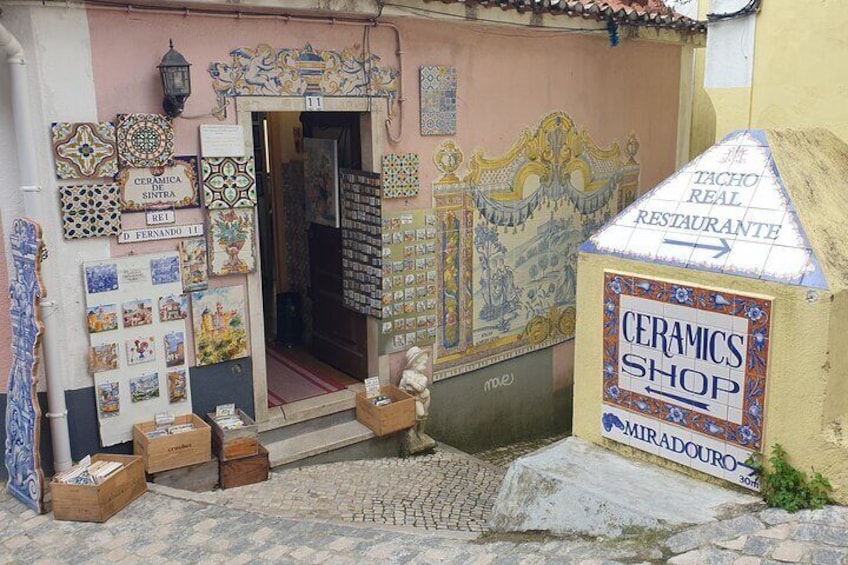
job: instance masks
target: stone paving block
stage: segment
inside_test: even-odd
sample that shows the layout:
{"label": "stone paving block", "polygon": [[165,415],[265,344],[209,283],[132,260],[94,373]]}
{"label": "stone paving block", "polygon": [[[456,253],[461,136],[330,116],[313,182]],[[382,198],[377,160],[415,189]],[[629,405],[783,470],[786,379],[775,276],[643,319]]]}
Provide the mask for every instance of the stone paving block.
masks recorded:
{"label": "stone paving block", "polygon": [[742,549],[743,554],[760,557],[767,557],[779,542],[776,540],[768,538],[756,536],[750,536]]}
{"label": "stone paving block", "polygon": [[848,551],[842,549],[820,548],[811,549],[811,560],[814,565],[840,565],[848,562]]}
{"label": "stone paving block", "polygon": [[796,563],[801,562],[802,560],[808,552],[808,546],[802,543],[790,540],[779,542],[781,543],[775,547],[771,557],[777,561]]}

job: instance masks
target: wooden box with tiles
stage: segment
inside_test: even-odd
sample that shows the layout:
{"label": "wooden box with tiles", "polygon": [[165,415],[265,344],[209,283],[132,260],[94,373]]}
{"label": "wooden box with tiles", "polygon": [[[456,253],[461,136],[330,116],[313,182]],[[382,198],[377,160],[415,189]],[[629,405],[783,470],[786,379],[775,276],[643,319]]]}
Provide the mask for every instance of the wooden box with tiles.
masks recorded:
{"label": "wooden box with tiles", "polygon": [[219,484],[222,489],[234,488],[262,482],[268,479],[269,471],[270,467],[269,462],[269,454],[266,448],[259,443],[257,455],[229,460],[220,459]]}
{"label": "wooden box with tiles", "polygon": [[60,520],[96,522],[105,522],[147,491],[142,457],[126,455],[96,454],[91,457],[92,463],[99,461],[112,461],[122,463],[123,467],[99,485],[80,485],[63,483],[55,481],[51,482],[52,504],[55,519]]}
{"label": "wooden box with tiles", "polygon": [[214,454],[222,461],[254,456],[259,453],[258,427],[254,420],[240,409],[236,409],[236,413],[243,423],[243,427],[232,429],[224,429],[215,421],[215,413],[208,413],[207,417],[212,429],[212,446]]}
{"label": "wooden box with tiles", "polygon": [[411,395],[393,385],[382,386],[380,394],[391,399],[391,403],[383,406],[376,406],[371,399],[367,398],[364,392],[358,392],[356,399],[356,419],[369,428],[378,436],[385,436],[412,427],[415,422],[415,400]]}
{"label": "wooden box with tiles", "polygon": [[146,422],[134,425],[133,430],[133,438],[134,454],[144,457],[144,465],[146,473],[154,473],[206,462],[212,458],[211,451],[211,427],[199,417],[193,414],[175,417],[174,425],[194,424],[194,429],[181,433],[150,438],[147,434],[156,430],[155,422]]}

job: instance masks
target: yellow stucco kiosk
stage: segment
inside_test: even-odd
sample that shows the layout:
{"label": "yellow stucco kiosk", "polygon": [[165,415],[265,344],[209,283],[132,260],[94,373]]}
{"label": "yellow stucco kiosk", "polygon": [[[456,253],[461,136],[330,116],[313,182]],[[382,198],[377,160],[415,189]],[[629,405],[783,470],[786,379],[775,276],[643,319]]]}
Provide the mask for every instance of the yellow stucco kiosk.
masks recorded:
{"label": "yellow stucco kiosk", "polygon": [[768,453],[776,442],[787,450],[790,462],[807,472],[812,468],[830,478],[837,501],[848,503],[848,211],[848,146],[827,131],[745,130],[730,135],[640,198],[585,243],[579,257],[573,434],[588,441],[704,478],[712,477],[758,491],[758,478],[744,462],[752,452]]}

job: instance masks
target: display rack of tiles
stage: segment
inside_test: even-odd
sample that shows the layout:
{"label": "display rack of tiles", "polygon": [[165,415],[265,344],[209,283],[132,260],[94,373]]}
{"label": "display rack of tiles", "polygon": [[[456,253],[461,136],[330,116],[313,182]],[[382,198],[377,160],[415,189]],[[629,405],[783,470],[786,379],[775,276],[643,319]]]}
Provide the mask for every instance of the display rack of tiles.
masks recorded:
{"label": "display rack of tiles", "polygon": [[98,237],[105,237],[119,234],[121,226],[120,203],[120,188],[117,183],[104,184],[83,185],[75,186],[64,186],[59,188],[64,239],[76,239]]}
{"label": "display rack of tiles", "polygon": [[383,314],[381,322],[381,333],[378,345],[380,353],[400,351],[415,345],[425,345],[434,343],[436,332],[436,281],[437,277],[436,256],[436,216],[434,210],[415,210],[405,212],[385,214],[382,221],[383,267]]}
{"label": "display rack of tiles", "polygon": [[135,114],[119,114],[117,120],[116,135],[119,163],[121,167],[149,167],[166,166],[170,164],[174,157],[174,136],[171,118],[157,114]]}
{"label": "display rack of tiles", "polygon": [[456,135],[456,128],[457,75],[455,67],[450,66],[430,65],[420,67],[420,135]]}
{"label": "display rack of tiles", "polygon": [[395,198],[409,198],[414,197],[418,194],[420,186],[419,173],[420,160],[418,154],[409,153],[407,154],[385,154],[382,159],[383,197],[388,199]]}
{"label": "display rack of tiles", "polygon": [[768,373],[772,300],[768,298],[607,271],[604,280],[603,325],[603,401],[602,434],[606,437],[751,489],[759,490],[758,476],[746,462],[754,452],[762,453]]}
{"label": "display rack of tiles", "polygon": [[343,286],[343,294],[345,306],[358,312],[378,318],[382,316],[382,273],[381,220],[382,207],[380,192],[380,175],[376,173],[342,169],[340,173],[342,214]]}
{"label": "display rack of tiles", "polygon": [[57,179],[92,179],[114,177],[118,172],[115,125],[111,122],[85,123],[54,122],[51,128],[53,150]]}

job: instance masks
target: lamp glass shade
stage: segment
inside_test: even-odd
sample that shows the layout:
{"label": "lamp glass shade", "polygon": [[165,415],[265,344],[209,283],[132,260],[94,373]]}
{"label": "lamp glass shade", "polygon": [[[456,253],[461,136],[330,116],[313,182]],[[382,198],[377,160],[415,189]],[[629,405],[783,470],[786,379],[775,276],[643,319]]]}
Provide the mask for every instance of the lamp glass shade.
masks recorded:
{"label": "lamp glass shade", "polygon": [[190,95],[191,89],[189,65],[183,66],[159,66],[160,70],[164,92],[166,96],[174,96],[172,97],[182,96],[186,97]]}

